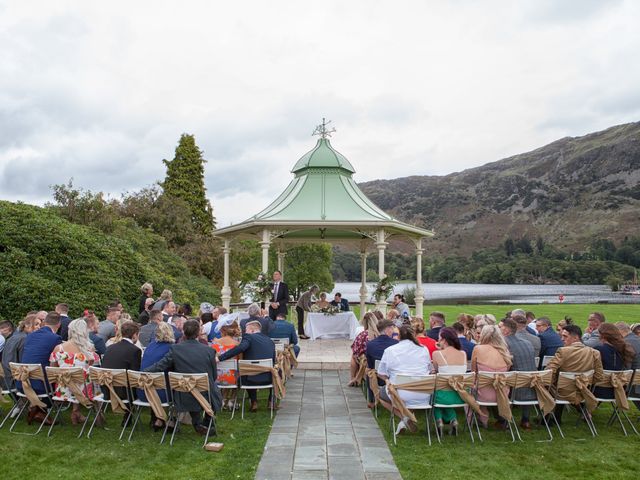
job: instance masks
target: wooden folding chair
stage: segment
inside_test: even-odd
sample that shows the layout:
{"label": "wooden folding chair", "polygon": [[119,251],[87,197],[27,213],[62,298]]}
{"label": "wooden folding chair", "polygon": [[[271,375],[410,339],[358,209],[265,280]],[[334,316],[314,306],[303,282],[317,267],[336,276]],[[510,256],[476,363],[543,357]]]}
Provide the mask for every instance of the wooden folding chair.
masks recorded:
{"label": "wooden folding chair", "polygon": [[[10,432],[27,435],[38,435],[50,417],[51,410],[42,400],[50,402],[51,394],[48,387],[44,370],[41,364],[30,364],[10,362],[10,367],[14,381],[21,382],[22,390],[21,392],[16,383],[16,397],[23,400],[23,404],[15,418],[10,428]],[[46,411],[46,414],[35,433],[19,432],[13,432],[18,421],[29,405]],[[36,381],[41,382],[44,387],[44,393],[38,394],[34,389],[31,382]]]}

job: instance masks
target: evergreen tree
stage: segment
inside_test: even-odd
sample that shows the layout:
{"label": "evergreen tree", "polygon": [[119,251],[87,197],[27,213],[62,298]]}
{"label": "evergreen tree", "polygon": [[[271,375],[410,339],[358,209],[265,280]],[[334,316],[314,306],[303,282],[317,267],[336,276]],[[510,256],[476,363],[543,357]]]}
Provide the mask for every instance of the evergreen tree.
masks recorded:
{"label": "evergreen tree", "polygon": [[206,196],[206,190],[204,184],[204,161],[201,150],[196,146],[194,135],[182,134],[173,160],[162,160],[167,167],[166,179],[162,185],[165,196],[181,199],[187,204],[191,212],[191,222],[199,233],[206,235],[211,233],[215,227],[215,222],[211,205]]}

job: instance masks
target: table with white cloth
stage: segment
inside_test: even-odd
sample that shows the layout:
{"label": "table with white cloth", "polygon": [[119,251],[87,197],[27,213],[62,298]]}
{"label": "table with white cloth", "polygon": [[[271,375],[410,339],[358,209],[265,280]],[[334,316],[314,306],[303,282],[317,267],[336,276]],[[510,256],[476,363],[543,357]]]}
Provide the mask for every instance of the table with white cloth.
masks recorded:
{"label": "table with white cloth", "polygon": [[312,340],[319,338],[331,339],[336,338],[348,338],[353,340],[358,332],[359,323],[353,312],[343,312],[332,315],[327,315],[323,313],[315,313],[311,312],[307,314],[307,320],[305,326],[305,333]]}

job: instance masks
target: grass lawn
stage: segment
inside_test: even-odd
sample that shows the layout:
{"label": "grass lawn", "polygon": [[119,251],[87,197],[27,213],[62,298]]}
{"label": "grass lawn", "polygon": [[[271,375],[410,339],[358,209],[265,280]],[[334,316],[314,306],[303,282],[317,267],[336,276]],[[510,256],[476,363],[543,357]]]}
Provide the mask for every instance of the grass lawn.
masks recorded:
{"label": "grass lawn", "polygon": [[[160,446],[161,432],[154,432],[148,427],[149,415],[144,413],[131,442],[118,440],[121,417],[108,413],[108,430],[96,429],[91,438],[75,438],[81,428],[70,424],[68,411],[64,415],[64,425],[55,426],[51,437],[47,438],[45,430],[35,437],[10,433],[7,423],[0,431],[0,456],[3,460],[0,476],[3,480],[31,478],[102,478],[117,479],[124,478],[157,479],[175,478],[184,479],[253,479],[271,427],[271,422],[265,398],[260,397],[260,408],[257,414],[245,414],[245,420],[241,420],[238,410],[232,422],[230,412],[223,412],[217,416],[218,436],[210,437],[210,441],[224,443],[224,449],[219,453],[205,451],[202,447],[203,438],[195,433],[190,425],[182,425],[171,448],[167,441]],[[35,431],[35,427],[27,425],[22,419],[16,427],[17,431]]]}
{"label": "grass lawn", "polygon": [[[638,477],[637,451],[640,444],[640,438],[632,433],[626,438],[618,425],[605,427],[610,410],[604,406],[601,411],[596,411],[595,420],[599,436],[593,439],[585,423],[576,426],[576,414],[565,412],[562,425],[566,438],[562,439],[553,428],[554,440],[549,443],[545,428],[535,428],[530,432],[522,432],[523,442],[512,443],[510,433],[494,430],[481,430],[484,442],[472,444],[467,431],[461,431],[456,438],[445,434],[442,445],[438,445],[433,431],[431,448],[427,442],[424,415],[416,415],[421,424],[418,433],[402,433],[398,438],[398,446],[393,446],[393,436],[389,430],[389,414],[386,410],[379,408],[378,422],[387,440],[393,456],[404,480],[422,480],[426,478],[449,479],[463,478],[474,479],[507,479],[511,480],[528,479],[634,479]],[[631,419],[638,418],[638,410],[632,406]],[[520,419],[517,410],[515,418]],[[459,421],[463,418],[460,412]]]}

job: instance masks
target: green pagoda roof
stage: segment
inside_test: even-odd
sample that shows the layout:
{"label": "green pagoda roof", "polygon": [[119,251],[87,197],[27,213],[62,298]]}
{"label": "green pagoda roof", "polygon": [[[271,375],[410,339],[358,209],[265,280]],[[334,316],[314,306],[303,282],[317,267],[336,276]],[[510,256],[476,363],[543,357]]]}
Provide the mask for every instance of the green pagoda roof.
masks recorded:
{"label": "green pagoda roof", "polygon": [[291,173],[297,173],[303,171],[308,168],[341,168],[353,174],[355,170],[349,161],[341,154],[334,149],[327,138],[320,138],[314,148],[299,159],[293,168]]}

